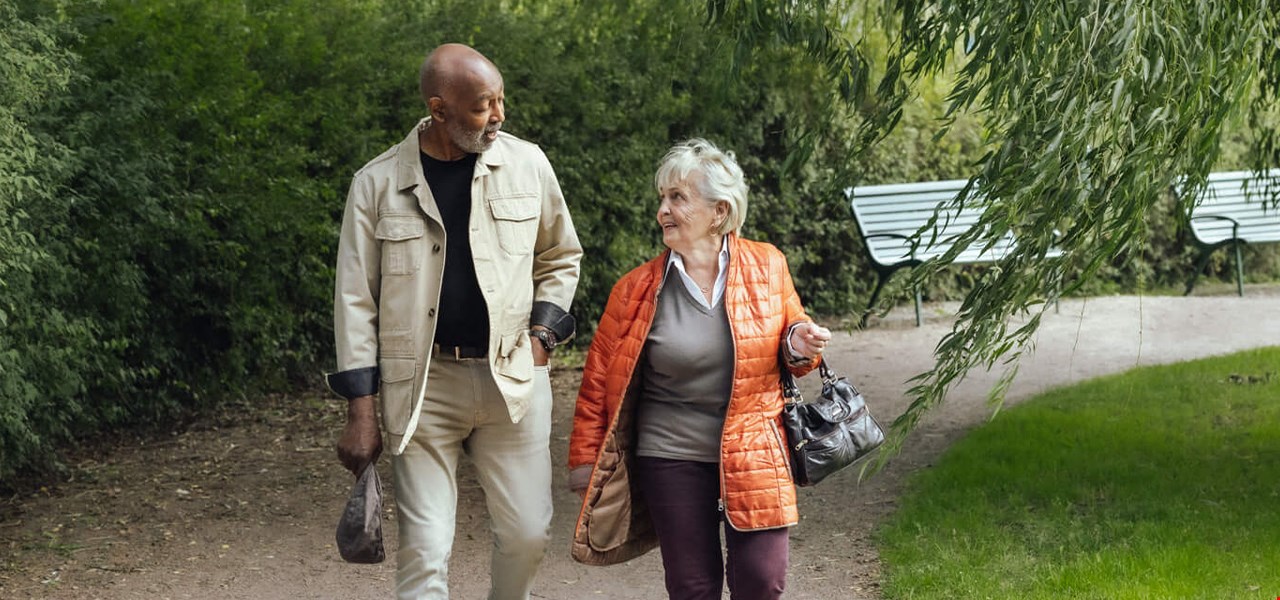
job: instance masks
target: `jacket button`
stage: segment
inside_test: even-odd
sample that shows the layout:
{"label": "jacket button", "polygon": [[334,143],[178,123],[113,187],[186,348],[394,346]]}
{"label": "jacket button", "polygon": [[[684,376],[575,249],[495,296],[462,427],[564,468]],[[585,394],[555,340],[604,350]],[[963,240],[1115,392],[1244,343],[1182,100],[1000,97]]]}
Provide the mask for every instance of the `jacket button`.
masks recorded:
{"label": "jacket button", "polygon": [[435,253],[439,253],[442,247],[438,244],[434,244],[432,248],[432,252]]}
{"label": "jacket button", "polygon": [[432,308],[428,310],[428,316],[430,317],[434,317],[435,313],[435,309],[433,308]]}

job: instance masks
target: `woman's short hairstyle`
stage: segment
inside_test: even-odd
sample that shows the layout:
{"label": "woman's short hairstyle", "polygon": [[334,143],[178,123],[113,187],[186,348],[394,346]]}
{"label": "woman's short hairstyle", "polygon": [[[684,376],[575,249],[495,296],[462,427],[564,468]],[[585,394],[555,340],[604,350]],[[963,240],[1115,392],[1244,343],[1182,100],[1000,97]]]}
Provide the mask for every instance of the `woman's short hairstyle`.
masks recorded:
{"label": "woman's short hairstyle", "polygon": [[654,181],[659,191],[680,184],[691,185],[706,202],[725,201],[729,208],[728,216],[720,225],[717,234],[739,233],[746,217],[748,188],[741,168],[736,161],[732,152],[723,151],[705,139],[694,138],[674,145],[663,158],[658,168]]}

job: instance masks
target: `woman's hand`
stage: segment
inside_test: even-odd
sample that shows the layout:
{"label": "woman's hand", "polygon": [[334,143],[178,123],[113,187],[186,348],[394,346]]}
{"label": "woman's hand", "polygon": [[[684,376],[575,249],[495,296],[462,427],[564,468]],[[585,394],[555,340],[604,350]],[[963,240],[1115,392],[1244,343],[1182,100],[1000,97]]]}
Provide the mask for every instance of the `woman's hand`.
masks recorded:
{"label": "woman's hand", "polygon": [[832,337],[831,330],[811,322],[805,322],[797,325],[793,328],[789,340],[793,350],[806,358],[811,359],[821,354],[827,346]]}

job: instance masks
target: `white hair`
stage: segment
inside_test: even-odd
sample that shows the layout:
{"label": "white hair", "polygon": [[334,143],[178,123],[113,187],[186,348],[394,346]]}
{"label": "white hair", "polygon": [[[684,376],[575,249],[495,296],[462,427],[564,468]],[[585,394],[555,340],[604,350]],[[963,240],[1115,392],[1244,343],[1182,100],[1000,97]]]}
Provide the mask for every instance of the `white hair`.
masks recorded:
{"label": "white hair", "polygon": [[728,204],[728,215],[717,230],[717,234],[739,233],[746,217],[748,187],[744,180],[743,171],[736,161],[733,152],[723,151],[703,138],[694,138],[677,144],[671,148],[661,161],[654,179],[655,184],[659,191],[680,184],[692,186],[704,200],[713,204],[722,200]]}

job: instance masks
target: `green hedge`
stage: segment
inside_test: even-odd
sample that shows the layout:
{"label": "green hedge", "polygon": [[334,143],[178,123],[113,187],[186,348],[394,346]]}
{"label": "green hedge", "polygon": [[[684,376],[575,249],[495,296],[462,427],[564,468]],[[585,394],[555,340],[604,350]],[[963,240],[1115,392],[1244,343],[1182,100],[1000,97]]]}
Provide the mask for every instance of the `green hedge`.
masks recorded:
{"label": "green hedge", "polygon": [[[860,307],[874,283],[839,190],[848,184],[964,177],[983,146],[980,124],[963,118],[941,142],[931,136],[943,100],[927,93],[907,108],[901,128],[853,165],[849,163],[858,115],[841,112],[802,49],[743,52],[720,30],[708,27],[702,4],[670,0],[595,3],[571,1],[252,0],[230,3],[194,0],[0,1],[0,299],[0,478],[56,468],[59,447],[73,439],[122,426],[162,423],[237,395],[312,383],[331,360],[332,261],[347,183],[358,167],[396,141],[423,112],[414,81],[423,53],[446,40],[473,44],[504,71],[509,100],[507,130],[543,146],[556,168],[587,252],[575,311],[588,334],[616,277],[660,249],[651,176],[670,143],[696,134],[737,152],[751,182],[747,235],[774,242],[788,253],[798,287],[813,312],[838,315]],[[1172,215],[1155,215],[1148,254],[1116,265],[1102,286],[1173,284],[1191,268],[1187,247]],[[933,298],[958,295],[972,271],[954,268],[926,291]],[[1254,253],[1250,273],[1275,276],[1275,254]]]}
{"label": "green hedge", "polygon": [[74,56],[59,42],[65,28],[52,20],[24,15],[10,4],[0,3],[0,118],[0,482],[19,466],[50,467],[42,450],[50,439],[66,438],[75,419],[75,407],[59,408],[63,399],[83,394],[86,375],[75,368],[92,360],[95,343],[95,323],[66,310],[80,275],[68,260],[66,224],[73,200],[59,191],[74,170],[74,152],[49,133],[45,115],[59,104],[76,74]]}

